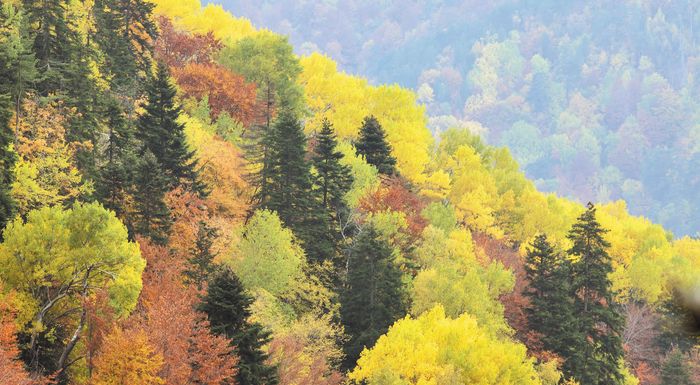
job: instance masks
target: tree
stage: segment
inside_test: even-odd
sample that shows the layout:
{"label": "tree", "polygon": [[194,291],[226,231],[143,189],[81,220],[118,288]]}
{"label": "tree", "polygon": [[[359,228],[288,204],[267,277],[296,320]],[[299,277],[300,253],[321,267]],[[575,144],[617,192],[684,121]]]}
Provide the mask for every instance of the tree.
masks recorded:
{"label": "tree", "polygon": [[210,281],[205,295],[199,309],[207,314],[211,330],[214,334],[224,336],[229,339],[239,357],[238,372],[236,376],[236,384],[243,385],[274,385],[278,383],[276,368],[267,364],[268,356],[262,347],[270,341],[270,334],[263,330],[262,326],[249,320],[251,314],[250,309],[253,299],[246,293],[242,284],[238,278],[230,269],[221,268]]}
{"label": "tree", "polygon": [[143,330],[123,330],[117,326],[105,338],[100,352],[95,359],[95,366],[91,384],[99,385],[127,385],[132,384],[155,385],[161,385],[165,383],[157,374],[163,364],[163,359],[150,344],[147,336]]}
{"label": "tree", "polygon": [[62,103],[50,103],[44,104],[36,98],[25,98],[22,109],[27,115],[15,129],[15,149],[19,157],[15,167],[15,180],[12,186],[12,195],[20,215],[26,216],[29,211],[51,205],[67,205],[92,192],[92,186],[85,180],[75,164],[76,147],[81,145],[68,143],[66,139],[66,128],[65,108]]}
{"label": "tree", "polygon": [[606,231],[600,225],[596,219],[596,209],[590,202],[586,210],[572,227],[568,235],[572,245],[569,254],[576,259],[572,266],[571,290],[574,296],[574,313],[577,319],[571,334],[572,342],[569,353],[564,355],[566,360],[563,367],[565,373],[583,384],[622,384],[624,379],[618,363],[623,359],[621,336],[624,320],[614,300],[609,275],[612,271],[611,259],[606,250],[610,245],[603,237]]}
{"label": "tree", "polygon": [[379,337],[387,331],[390,325],[406,314],[407,306],[401,279],[402,275],[399,269],[394,265],[392,251],[388,244],[384,241],[373,227],[367,227],[353,240],[353,244],[347,252],[348,256],[347,265],[347,278],[344,289],[340,297],[340,311],[341,321],[349,338],[344,347],[345,356],[344,367],[348,369],[353,367],[362,350],[366,347],[371,347]]}
{"label": "tree", "polygon": [[169,188],[167,177],[163,173],[160,163],[150,151],[146,151],[139,162],[134,181],[134,210],[130,219],[134,230],[138,234],[148,237],[157,244],[163,244],[167,241],[172,223],[170,216],[170,211],[163,200]]}
{"label": "tree", "polygon": [[154,45],[155,54],[159,60],[161,60],[171,67],[184,67],[187,63],[209,64],[214,62],[214,57],[222,47],[221,43],[210,31],[206,34],[198,34],[179,31],[174,27],[170,19],[161,16],[158,20],[160,34]]}
{"label": "tree", "polygon": [[135,166],[138,162],[134,153],[135,142],[131,124],[127,119],[118,103],[114,101],[107,106],[107,121],[108,133],[106,145],[101,155],[102,161],[98,166],[98,172],[95,195],[98,200],[104,204],[106,208],[114,210],[118,217],[123,218],[128,208],[128,202]]}
{"label": "tree", "polygon": [[236,73],[242,75],[247,81],[255,83],[260,91],[258,94],[264,104],[262,120],[265,127],[268,131],[276,114],[282,109],[287,109],[293,113],[301,113],[304,107],[303,93],[296,80],[301,71],[299,61],[286,37],[270,33],[264,32],[250,37],[246,37],[229,46],[222,49],[219,58],[219,63]]}
{"label": "tree", "polygon": [[690,369],[685,361],[685,355],[678,349],[674,349],[668,356],[661,369],[661,385],[692,385],[695,383],[691,380]]}
{"label": "tree", "polygon": [[243,237],[236,249],[238,257],[233,263],[242,283],[248,290],[264,289],[274,295],[278,295],[287,290],[296,282],[303,278],[303,268],[305,264],[304,254],[291,231],[283,227],[281,222],[275,213],[265,210],[257,210],[243,229]]}
{"label": "tree", "polygon": [[15,164],[17,157],[15,151],[10,147],[14,140],[14,136],[10,127],[11,113],[9,95],[0,95],[0,231],[5,228],[6,223],[13,218],[15,210],[15,203],[11,195],[11,189],[15,178],[14,173]]}
{"label": "tree", "polygon": [[20,359],[20,350],[18,346],[15,310],[11,305],[14,295],[12,293],[0,295],[0,383],[8,385],[30,385],[34,384],[29,374],[25,369],[23,363]]}
{"label": "tree", "polygon": [[146,87],[147,101],[143,106],[145,111],[139,118],[137,124],[139,137],[143,140],[144,147],[142,153],[149,151],[153,154],[160,165],[160,168],[168,180],[169,190],[182,185],[201,195],[205,195],[205,187],[199,179],[194,153],[188,149],[184,132],[184,124],[179,122],[181,107],[175,104],[176,89],[171,82],[169,72],[165,64],[159,63],[156,74],[149,82]]}
{"label": "tree", "polygon": [[229,385],[237,372],[238,360],[227,338],[212,334],[205,314],[195,310],[200,299],[199,292],[192,286],[185,285],[182,280],[186,262],[183,256],[164,247],[154,245],[141,238],[139,242],[148,264],[143,276],[144,286],[141,294],[139,312],[132,316],[133,327],[143,330],[148,337],[149,342],[163,358],[163,364],[157,374],[169,385],[187,385],[191,384],[222,385]]}
{"label": "tree", "polygon": [[105,68],[114,90],[120,93],[127,92],[134,95],[134,90],[128,90],[129,87],[140,89],[142,83],[152,64],[150,55],[153,51],[152,44],[157,36],[157,27],[152,15],[154,4],[143,0],[97,0],[92,8],[96,19],[95,39],[105,58]]}
{"label": "tree", "polygon": [[386,139],[386,134],[377,119],[373,116],[369,116],[364,119],[357,142],[355,144],[356,150],[358,155],[364,156],[365,160],[371,165],[375,166],[381,174],[392,175],[396,173],[396,160],[391,154],[392,149]]}
{"label": "tree", "polygon": [[407,317],[396,322],[376,344],[362,353],[357,366],[348,376],[354,381],[380,385],[391,384],[429,385],[448,384],[483,384],[493,385],[508,384],[539,385],[540,381],[534,367],[532,359],[528,358],[525,346],[495,335],[481,325],[469,314],[463,314],[456,318],[447,317],[441,306],[437,306],[416,318]]}
{"label": "tree", "polygon": [[290,229],[301,240],[309,262],[320,263],[334,257],[334,244],[329,231],[329,220],[325,215],[318,195],[314,193],[310,164],[306,158],[306,138],[299,121],[292,113],[284,112],[278,118],[273,128],[267,132],[264,139],[267,152],[260,173],[261,184],[257,196],[260,206],[277,213],[285,226]]}
{"label": "tree", "polygon": [[564,357],[570,356],[571,333],[574,331],[569,329],[575,322],[576,317],[573,311],[573,302],[570,292],[570,267],[568,261],[562,258],[553,248],[544,234],[537,235],[527,251],[524,268],[529,285],[522,294],[529,298],[529,305],[526,311],[529,328],[537,333],[543,350],[551,352]]}
{"label": "tree", "polygon": [[340,162],[344,156],[341,152],[337,150],[337,138],[331,123],[324,119],[321,130],[316,137],[316,142],[313,151],[312,163],[316,171],[316,185],[321,197],[321,203],[328,213],[330,218],[333,221],[335,229],[333,235],[336,239],[339,235],[339,227],[342,221],[341,216],[347,216],[349,209],[345,201],[345,196],[351,188],[353,183],[353,177],[348,166]]}
{"label": "tree", "polygon": [[[0,244],[0,263],[6,267],[0,270],[0,279],[17,290],[18,294],[27,300],[25,311],[33,316],[31,322],[23,332],[28,335],[27,353],[29,368],[33,375],[41,375],[42,341],[44,337],[53,335],[59,327],[71,331],[66,340],[61,342],[61,353],[54,365],[57,370],[64,371],[76,358],[72,355],[80,340],[86,325],[87,301],[96,291],[108,291],[110,304],[118,315],[126,315],[134,308],[141,286],[140,276],[145,264],[135,243],[129,242],[126,228],[112,213],[96,203],[86,204],[76,204],[70,211],[57,207],[47,207],[29,213],[26,222],[19,218],[10,223],[4,231],[4,243]],[[77,317],[63,318],[70,314],[77,314]]]}
{"label": "tree", "polygon": [[213,243],[218,233],[217,229],[210,226],[203,220],[199,222],[196,240],[194,245],[191,249],[189,259],[188,257],[189,266],[184,273],[189,282],[194,284],[201,290],[214,268],[213,260],[216,255],[212,249]]}
{"label": "tree", "polygon": [[174,70],[174,75],[185,96],[201,99],[206,96],[211,110],[211,118],[216,119],[224,112],[245,127],[249,127],[258,120],[258,104],[256,98],[256,84],[246,82],[242,76],[234,74],[223,66],[212,64],[204,64],[190,63],[182,68]]}
{"label": "tree", "polygon": [[15,125],[17,125],[20,113],[20,105],[28,83],[37,75],[34,66],[34,57],[30,49],[30,44],[26,26],[25,14],[12,4],[4,4],[0,9],[0,52],[0,232],[5,227],[6,223],[13,218],[16,210],[16,205],[11,194],[11,189],[15,179],[15,165],[17,161],[17,154],[12,148],[14,136],[11,124],[14,109]]}

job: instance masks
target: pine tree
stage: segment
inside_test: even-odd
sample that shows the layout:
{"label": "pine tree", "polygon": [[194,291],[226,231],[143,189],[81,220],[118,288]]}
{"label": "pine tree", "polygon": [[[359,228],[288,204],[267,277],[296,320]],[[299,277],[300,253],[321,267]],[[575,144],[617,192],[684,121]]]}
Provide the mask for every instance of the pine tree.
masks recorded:
{"label": "pine tree", "polygon": [[681,350],[675,348],[668,356],[661,369],[661,385],[694,385],[690,375],[690,369],[684,359],[685,358]]}
{"label": "pine tree", "polygon": [[141,84],[151,65],[152,42],[157,36],[157,28],[152,16],[154,4],[141,0],[96,0],[93,8],[97,26],[95,39],[105,58],[105,72],[111,74],[112,89],[121,95],[136,95],[141,88]]}
{"label": "pine tree", "polygon": [[213,260],[216,255],[212,250],[212,246],[218,232],[215,228],[211,227],[204,221],[200,221],[198,227],[198,231],[194,246],[190,251],[192,255],[188,259],[189,265],[184,274],[188,281],[201,289],[211,273],[214,267]]}
{"label": "pine tree", "polygon": [[15,210],[15,204],[10,194],[12,184],[14,180],[14,167],[17,157],[11,147],[14,138],[12,130],[10,126],[11,112],[11,101],[9,95],[0,95],[0,240],[2,231],[8,222],[13,218]]}
{"label": "pine tree", "polygon": [[134,171],[132,166],[137,163],[135,155],[132,150],[135,145],[132,128],[118,104],[114,102],[107,107],[107,125],[108,129],[106,146],[102,152],[102,163],[99,167],[95,193],[96,197],[105,207],[115,211],[118,217],[122,218],[126,210],[128,195]]}
{"label": "pine tree", "polygon": [[345,196],[352,186],[353,179],[349,167],[340,163],[344,155],[337,150],[337,139],[335,133],[331,124],[328,120],[324,119],[321,130],[317,136],[317,142],[314,149],[313,164],[317,172],[316,184],[321,196],[321,200],[324,207],[336,217],[342,212],[348,210],[344,201]]}
{"label": "pine tree", "polygon": [[65,75],[68,66],[71,61],[71,52],[77,40],[75,32],[70,29],[65,13],[68,5],[66,0],[23,0],[23,7],[27,14],[29,24],[35,27],[33,31],[34,38],[33,51],[37,60],[37,69],[41,75],[37,87],[38,94],[45,96],[50,93],[65,90]]}
{"label": "pine tree", "polygon": [[162,173],[161,166],[150,151],[146,151],[142,157],[137,168],[134,182],[135,186],[133,194],[135,207],[134,213],[130,216],[133,223],[133,228],[136,233],[150,238],[157,244],[163,244],[167,241],[171,225],[170,211],[164,201],[164,197],[168,190],[168,180]]}
{"label": "pine tree", "polygon": [[366,347],[372,347],[376,340],[387,331],[394,322],[406,314],[407,307],[402,284],[402,274],[394,263],[392,250],[386,242],[380,239],[379,235],[373,227],[366,227],[354,240],[352,247],[348,250],[347,275],[346,287],[340,297],[341,308],[340,309],[341,321],[349,338],[344,347],[345,356],[344,367],[349,370],[354,366],[362,350]]}
{"label": "pine tree", "polygon": [[624,376],[620,373],[619,364],[623,358],[623,348],[620,334],[624,325],[624,320],[613,297],[609,275],[612,271],[611,259],[606,250],[610,245],[603,237],[605,231],[597,221],[595,215],[596,211],[594,205],[589,203],[586,210],[573,226],[568,235],[573,245],[569,252],[575,261],[572,266],[572,282],[571,291],[574,297],[574,311],[576,316],[575,331],[571,333],[572,345],[563,367],[565,373],[583,384],[600,385],[622,384]]}
{"label": "pine tree", "polygon": [[334,245],[329,229],[330,224],[319,198],[314,192],[310,164],[306,158],[306,139],[301,124],[291,112],[283,112],[263,139],[267,151],[261,172],[261,186],[257,196],[262,207],[276,212],[286,227],[290,228],[301,241],[309,261],[313,263],[325,261],[334,256]]}
{"label": "pine tree", "polygon": [[573,311],[573,299],[570,293],[570,263],[555,252],[544,234],[536,236],[527,252],[524,267],[530,287],[523,293],[530,299],[530,305],[526,310],[529,328],[539,334],[539,340],[542,344],[542,349],[564,357],[570,355],[569,349],[571,332],[570,327],[574,322],[575,318]]}
{"label": "pine tree", "polygon": [[145,112],[139,117],[137,125],[139,137],[143,140],[145,149],[153,153],[168,181],[169,188],[172,189],[179,186],[183,186],[201,195],[206,195],[205,185],[200,181],[193,152],[188,150],[184,130],[184,125],[178,122],[182,108],[175,103],[176,90],[170,79],[169,72],[165,64],[159,63],[156,74],[146,86],[147,101],[144,106]]}
{"label": "pine tree", "polygon": [[381,174],[392,175],[396,174],[396,160],[391,154],[391,147],[387,141],[385,132],[378,121],[374,116],[369,116],[364,119],[360,132],[360,136],[355,146],[357,154],[363,156],[368,164],[375,166]]}
{"label": "pine tree", "polygon": [[251,315],[250,306],[254,300],[245,291],[238,277],[229,268],[220,268],[209,281],[208,287],[199,309],[207,314],[211,330],[215,334],[227,337],[235,348],[239,358],[238,371],[235,381],[237,385],[276,385],[278,381],[276,367],[266,364],[268,357],[262,347],[270,341],[270,335],[257,323],[250,322],[249,318]]}

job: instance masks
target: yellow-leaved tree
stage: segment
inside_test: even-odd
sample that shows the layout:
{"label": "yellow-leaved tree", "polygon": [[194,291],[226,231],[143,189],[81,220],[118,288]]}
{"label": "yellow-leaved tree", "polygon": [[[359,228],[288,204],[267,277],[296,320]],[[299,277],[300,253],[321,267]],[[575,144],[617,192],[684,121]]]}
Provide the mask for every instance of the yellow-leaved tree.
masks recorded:
{"label": "yellow-leaved tree", "polygon": [[527,357],[525,346],[505,338],[495,337],[481,326],[474,317],[465,314],[453,319],[446,316],[443,307],[439,305],[417,318],[408,317],[396,322],[385,335],[380,338],[372,349],[363,352],[354,371],[349,374],[350,379],[357,381],[365,381],[371,385],[448,385],[455,384],[506,385],[539,385],[541,382],[534,367],[533,360]]}

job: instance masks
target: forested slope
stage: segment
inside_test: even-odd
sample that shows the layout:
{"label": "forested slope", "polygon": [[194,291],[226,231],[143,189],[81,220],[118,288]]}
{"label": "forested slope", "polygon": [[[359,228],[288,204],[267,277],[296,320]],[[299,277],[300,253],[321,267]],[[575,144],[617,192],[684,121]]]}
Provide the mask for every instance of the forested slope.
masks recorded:
{"label": "forested slope", "polygon": [[0,31],[0,222],[0,380],[11,385],[58,382],[68,384],[342,384],[347,381],[374,384],[656,384],[669,379],[698,380],[696,337],[683,327],[688,315],[680,304],[700,274],[700,240],[675,237],[660,225],[628,213],[625,201],[586,206],[537,190],[505,148],[488,146],[468,128],[447,128],[436,141],[430,133],[426,112],[413,92],[395,85],[372,86],[365,79],[340,72],[332,59],[317,53],[298,58],[285,37],[257,28],[216,6],[202,7],[199,1],[52,0],[3,3]]}
{"label": "forested slope", "polygon": [[339,61],[342,69],[371,78],[376,83],[397,83],[415,90],[431,117],[431,127],[437,132],[457,123],[481,132],[490,144],[508,147],[528,175],[544,191],[552,191],[583,202],[625,199],[633,213],[650,217],[678,235],[695,235],[700,227],[699,200],[697,175],[700,132],[697,126],[698,27],[700,23],[700,8],[694,1],[488,1],[439,1],[419,2],[358,0],[337,2],[261,1],[224,1],[226,8],[281,33],[288,34],[300,53],[318,50]]}

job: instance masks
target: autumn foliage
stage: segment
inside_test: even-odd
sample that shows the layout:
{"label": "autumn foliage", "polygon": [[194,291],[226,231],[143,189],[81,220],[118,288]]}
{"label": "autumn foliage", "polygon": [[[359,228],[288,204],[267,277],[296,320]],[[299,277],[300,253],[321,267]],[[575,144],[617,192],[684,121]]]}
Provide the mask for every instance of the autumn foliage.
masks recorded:
{"label": "autumn foliage", "polygon": [[214,64],[189,63],[183,67],[174,69],[173,74],[177,79],[185,97],[193,97],[199,100],[208,95],[209,104],[213,118],[217,118],[222,112],[226,112],[237,121],[247,127],[253,123],[256,116],[257,103],[256,98],[256,86],[251,83],[247,83],[242,76],[233,73],[220,65]]}
{"label": "autumn foliage", "polygon": [[139,308],[130,321],[131,327],[144,330],[156,352],[163,356],[163,364],[157,374],[169,385],[203,384],[212,385],[224,384],[235,375],[237,359],[227,339],[210,334],[208,324],[204,315],[194,310],[198,299],[196,288],[186,286],[183,282],[182,275],[184,263],[180,257],[163,247],[153,246],[144,240],[140,240],[143,255],[148,260],[148,267],[144,274],[144,287]]}
{"label": "autumn foliage", "polygon": [[29,373],[25,370],[23,362],[19,360],[19,349],[17,343],[16,329],[13,309],[10,303],[11,296],[8,295],[4,297],[0,296],[0,383],[6,385],[31,385],[36,384],[30,378]]}
{"label": "autumn foliage", "polygon": [[407,182],[399,177],[392,177],[383,181],[382,187],[373,193],[365,197],[361,202],[360,209],[367,213],[373,213],[385,211],[393,211],[405,214],[409,232],[414,239],[419,238],[422,232],[427,225],[427,221],[421,216],[421,212],[425,206],[425,202],[416,194],[410,189]]}
{"label": "autumn foliage", "polygon": [[163,17],[159,18],[160,34],[155,45],[156,56],[168,65],[172,67],[182,67],[189,63],[205,64],[213,62],[215,54],[222,48],[222,44],[211,32],[206,34],[193,34],[177,30],[168,18]]}

